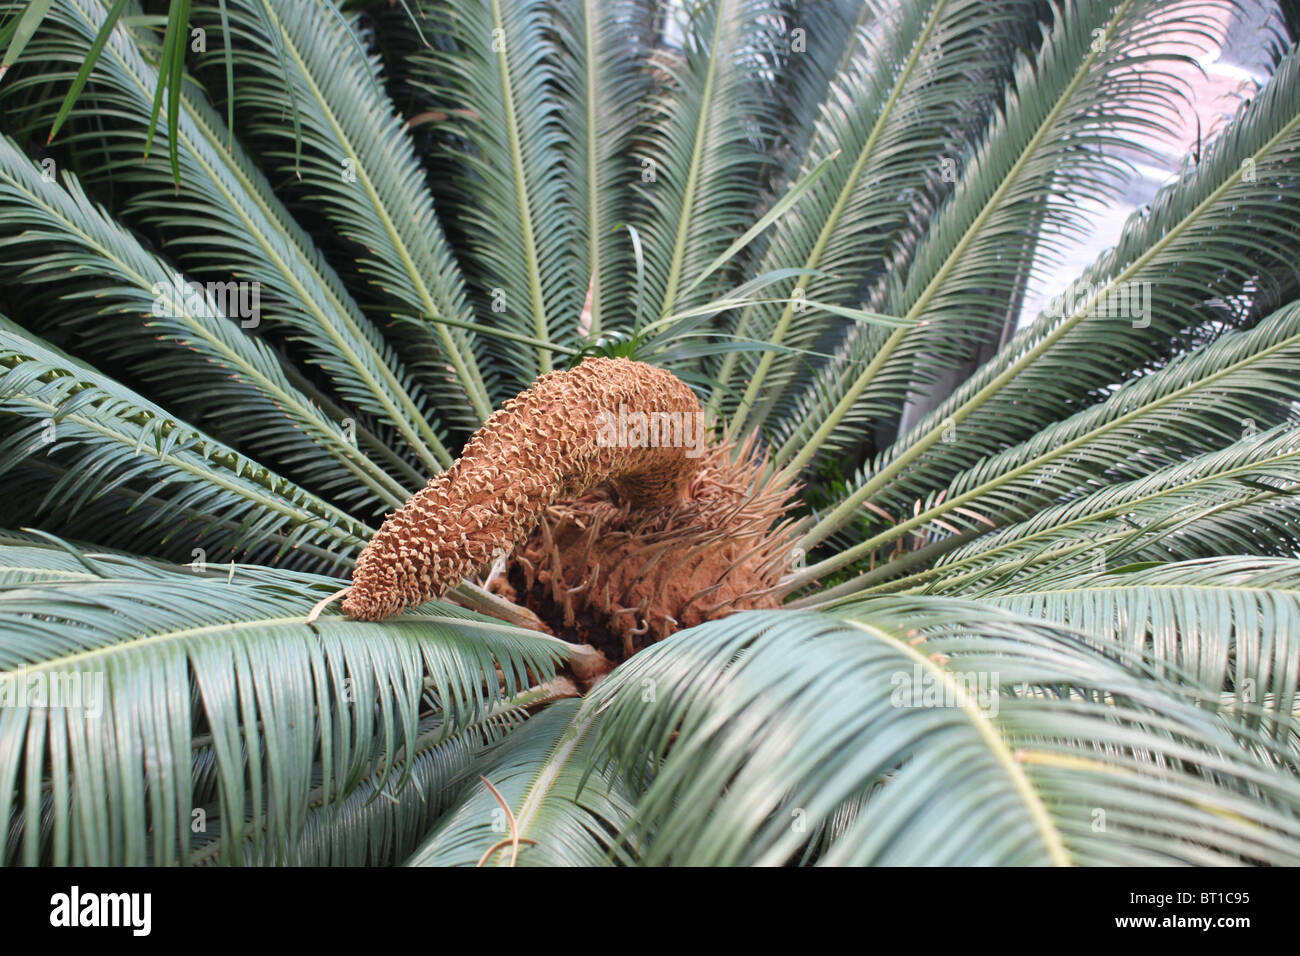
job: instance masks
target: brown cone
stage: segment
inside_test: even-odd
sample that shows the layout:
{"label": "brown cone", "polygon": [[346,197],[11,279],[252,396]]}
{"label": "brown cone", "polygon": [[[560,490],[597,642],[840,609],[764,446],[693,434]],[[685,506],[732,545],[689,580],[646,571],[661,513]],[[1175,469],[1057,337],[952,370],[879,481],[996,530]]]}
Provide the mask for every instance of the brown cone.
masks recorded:
{"label": "brown cone", "polygon": [[631,412],[680,414],[693,432],[700,407],[690,388],[666,370],[624,359],[590,358],[574,369],[549,373],[492,415],[466,445],[461,458],[387,519],[357,560],[343,609],[351,619],[376,620],[439,597],[473,571],[524,540],[550,505],[586,492],[610,480],[632,508],[661,506],[678,499],[701,463],[682,447],[625,447],[600,441],[612,431],[601,414],[617,417],[621,405]]}

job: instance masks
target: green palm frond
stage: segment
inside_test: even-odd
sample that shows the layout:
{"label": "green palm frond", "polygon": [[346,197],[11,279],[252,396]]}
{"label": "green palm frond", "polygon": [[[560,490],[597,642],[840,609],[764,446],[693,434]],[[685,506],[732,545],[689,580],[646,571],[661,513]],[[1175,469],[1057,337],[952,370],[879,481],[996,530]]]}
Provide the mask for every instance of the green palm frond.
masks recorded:
{"label": "green palm frond", "polygon": [[[212,578],[104,554],[83,556],[93,576],[70,576],[65,553],[4,546],[0,560],[0,674],[11,694],[37,685],[38,675],[75,675],[104,696],[86,695],[84,708],[49,708],[18,698],[0,714],[0,819],[26,819],[19,841],[0,827],[0,859],[60,863],[173,863],[190,859],[193,819],[219,821],[219,859],[229,863],[249,852],[275,860],[291,859],[298,850],[306,824],[347,826],[339,817],[359,783],[405,785],[418,770],[404,754],[426,752],[419,717],[424,710],[441,720],[432,740],[443,742],[497,715],[503,702],[552,672],[563,651],[554,639],[490,625],[453,606],[432,607],[384,624],[362,624],[329,614],[305,624],[306,611],[335,584],[330,579],[260,569]],[[195,803],[190,770],[215,761],[207,806]]]}
{"label": "green palm frond", "polygon": [[[71,293],[73,307],[82,310],[81,327],[103,328],[104,314],[136,313],[146,318],[141,323],[115,322],[104,336],[120,354],[132,354],[137,369],[156,384],[163,399],[193,406],[198,389],[220,392],[223,401],[198,409],[219,431],[234,432],[231,419],[235,417],[247,443],[271,456],[288,456],[305,463],[301,478],[324,493],[343,491],[343,500],[358,508],[375,501],[392,507],[404,501],[408,491],[346,438],[341,420],[331,420],[291,382],[276,355],[262,340],[245,335],[240,328],[246,320],[225,315],[233,303],[216,303],[211,295],[195,295],[185,277],[143,248],[137,239],[89,201],[76,178],[66,177],[63,187],[49,180],[8,139],[0,139],[0,194],[6,201],[0,220],[6,230],[24,230],[3,243],[13,253],[43,243],[56,242],[60,251],[26,262],[20,281],[39,287],[78,271],[96,276],[92,289]],[[175,345],[159,356],[159,335]],[[189,376],[176,377],[177,366],[185,367]],[[323,449],[329,457],[311,455],[314,449]]]}
{"label": "green palm frond", "polygon": [[641,211],[635,219],[645,245],[646,305],[650,318],[662,317],[709,300],[722,288],[717,281],[686,291],[696,278],[755,217],[751,211],[765,201],[758,191],[759,174],[766,161],[761,150],[763,139],[776,126],[764,77],[781,22],[777,5],[767,0],[720,0],[689,6],[681,50],[666,50],[649,64],[660,76],[651,98],[638,171]]}
{"label": "green palm frond", "polygon": [[1300,303],[1294,303],[1273,314],[1252,330],[1229,332],[1201,351],[1186,354],[1159,371],[1131,380],[1104,401],[1048,427],[1028,441],[985,458],[915,505],[893,492],[886,500],[902,520],[840,553],[838,561],[851,561],[891,544],[904,535],[941,536],[948,530],[979,531],[1028,519],[1047,505],[1091,492],[1099,482],[1129,481],[1184,459],[1232,445],[1246,430],[1265,429],[1294,418],[1293,404],[1300,400],[1300,383],[1294,373],[1300,358]]}
{"label": "green palm frond", "polygon": [[[614,774],[600,773],[586,779],[591,760],[591,720],[579,711],[577,701],[564,701],[554,705],[482,755],[472,772],[492,786],[511,809],[508,815],[491,790],[476,778],[456,807],[406,864],[420,866],[508,865],[512,859],[519,865],[540,866],[573,865],[601,865],[609,861],[630,862],[630,850],[615,843],[610,834],[624,828],[633,810],[634,797]],[[509,842],[516,834],[521,841],[516,851]]]}
{"label": "green palm frond", "polygon": [[[882,343],[867,334],[846,344],[839,361],[808,394],[808,402],[777,454],[777,460],[801,469],[838,430],[857,428],[882,416],[891,417],[908,392],[934,381],[925,366],[949,366],[972,356],[975,345],[999,329],[978,323],[1000,320],[1007,287],[1020,281],[1033,256],[1048,256],[1087,226],[1080,199],[1109,199],[1121,189],[1126,162],[1113,156],[1116,146],[1141,151],[1146,137],[1161,134],[1176,120],[1180,87],[1172,69],[1214,42],[1213,19],[1203,5],[1159,2],[1083,0],[1063,5],[1036,58],[1019,61],[1002,110],[994,116],[982,141],[964,161],[952,194],[935,215],[917,249],[905,282],[883,291],[879,310],[917,321],[916,330],[899,329]],[[1149,49],[1153,35],[1167,24],[1178,38],[1156,56]],[[1034,228],[1034,243],[1025,243],[1024,228]]]}
{"label": "green palm frond", "polygon": [[[202,249],[204,264],[218,273],[260,283],[263,298],[261,319],[307,342],[312,350],[312,362],[326,371],[345,400],[396,429],[427,470],[437,471],[452,462],[425,409],[420,393],[389,344],[351,298],[339,278],[274,193],[268,180],[240,145],[223,142],[218,114],[186,85],[177,139],[182,179],[178,190],[159,163],[140,163],[138,156],[151,128],[149,93],[158,79],[142,52],[140,34],[119,24],[101,56],[91,82],[97,96],[127,123],[111,135],[95,134],[107,156],[97,166],[98,175],[113,174],[119,181],[144,185],[130,209],[144,221],[172,230],[176,242],[185,237],[184,253],[197,257]],[[98,0],[59,0],[49,18],[65,28],[33,41],[32,50],[52,62],[80,63],[105,14]]]}
{"label": "green palm frond", "polygon": [[[890,268],[889,254],[947,188],[933,157],[958,154],[994,89],[992,78],[1006,53],[987,38],[1005,32],[1021,4],[937,1],[933,3],[901,5],[881,10],[850,41],[845,62],[819,107],[819,120],[808,144],[803,168],[837,149],[843,152],[834,169],[800,205],[798,214],[784,217],[775,227],[758,272],[798,265],[827,275],[797,278],[789,288],[802,290],[790,304],[759,306],[741,313],[734,332],[776,345],[811,347],[826,334],[825,321],[801,307],[803,298],[847,304],[857,302]],[[794,376],[806,374],[799,356],[768,352],[757,355],[733,353],[722,363],[712,401],[715,408],[732,408],[732,427],[741,427],[763,394],[769,405]],[[735,374],[749,382],[737,403],[720,401]]]}
{"label": "green palm frond", "polygon": [[9,466],[41,452],[67,457],[69,468],[64,480],[49,489],[43,505],[73,511],[88,498],[128,482],[144,482],[152,497],[167,502],[141,530],[142,536],[165,539],[179,532],[177,508],[188,507],[234,527],[222,535],[219,524],[209,523],[191,533],[193,541],[237,551],[262,544],[268,535],[285,534],[284,545],[328,543],[342,558],[359,549],[372,533],[369,528],[266,468],[209,437],[115,381],[47,345],[0,316],[0,414],[22,420],[0,446],[0,460]]}
{"label": "green palm frond", "polygon": [[628,280],[632,258],[630,243],[618,227],[631,216],[633,193],[629,187],[637,171],[625,160],[638,116],[638,103],[650,86],[642,70],[645,6],[625,0],[569,0],[556,10],[559,55],[556,81],[561,92],[558,118],[567,132],[567,168],[573,172],[564,180],[580,235],[585,236],[585,257],[577,266],[577,278],[589,277],[591,292],[590,326],[579,331],[590,337],[599,337],[607,322],[616,327],[629,326],[631,285]]}
{"label": "green palm frond", "polygon": [[784,7],[789,29],[789,45],[778,43],[774,51],[780,59],[772,91],[775,103],[773,111],[778,123],[772,150],[778,161],[773,171],[774,180],[796,178],[817,128],[818,111],[832,83],[845,70],[849,58],[857,47],[863,28],[879,20],[887,5],[859,0],[788,0]]}
{"label": "green palm frond", "polygon": [[[302,831],[287,854],[254,842],[256,831],[244,834],[244,865],[342,866],[391,865],[402,861],[418,846],[433,825],[450,809],[453,800],[468,784],[466,774],[488,745],[516,726],[522,718],[518,710],[511,709],[448,737],[442,723],[436,718],[421,721],[413,750],[414,756],[407,784],[403,785],[392,774],[377,770],[341,800],[326,803],[322,787],[312,793]],[[218,832],[209,841],[198,840],[189,861],[199,864],[222,861],[225,843]],[[414,788],[421,797],[415,800],[405,788]],[[207,765],[215,768],[215,758]]]}
{"label": "green palm frond", "polygon": [[[185,49],[189,38],[190,0],[177,0],[169,5],[163,57],[160,66],[160,82],[154,96],[154,114],[159,113],[165,96],[168,102],[168,142],[174,150],[177,125],[178,103]],[[63,100],[48,138],[53,139],[76,103],[107,41],[126,9],[126,0],[114,0],[85,60]],[[0,43],[9,40],[0,68],[0,79],[16,61],[53,6],[53,0],[37,0],[29,4],[0,30]],[[178,179],[179,169],[173,156],[172,175]],[[231,64],[227,57],[227,84],[230,84]],[[233,131],[233,115],[229,122]]]}
{"label": "green palm frond", "polygon": [[[1052,308],[1014,339],[950,398],[877,459],[807,538],[810,544],[841,525],[863,504],[889,486],[895,494],[930,488],[986,455],[1030,436],[1060,412],[1035,413],[1083,399],[1169,355],[1191,328],[1232,320],[1227,310],[1204,311],[1206,303],[1223,299],[1246,282],[1269,288],[1269,269],[1285,269],[1296,240],[1291,224],[1278,214],[1279,203],[1297,188],[1296,143],[1300,133],[1300,61],[1292,51],[1266,86],[1208,151],[1200,166],[1185,168],[1183,176],[1129,223],[1118,246],[1095,265],[1066,299],[1072,304],[1054,316]],[[1164,290],[1151,298],[1150,316],[1109,315],[1112,293],[1137,288]],[[955,426],[961,445],[981,450],[955,453],[943,434]],[[1264,170],[1263,181],[1250,172]]]}
{"label": "green palm frond", "polygon": [[[91,495],[76,500],[76,507],[50,507],[51,490],[76,484],[78,463],[41,455],[37,453],[4,471],[6,497],[0,503],[0,527],[34,527],[85,546],[92,541],[101,549],[115,549],[133,556],[145,551],[151,556],[181,563],[202,564],[210,558],[226,567],[235,560],[233,555],[208,547],[216,542],[248,538],[240,520],[215,517],[201,500],[191,505],[155,495],[147,484],[100,485]],[[338,573],[345,562],[337,542],[327,540],[315,545],[299,538],[289,545],[292,528],[277,531],[264,528],[256,535],[259,545],[246,541],[238,557],[251,564],[284,566],[323,574]],[[191,535],[161,533],[159,529],[204,529]]]}
{"label": "green palm frond", "polygon": [[[963,600],[884,598],[862,603],[839,619],[813,614],[750,612],[679,634],[633,658],[597,690],[589,705],[599,714],[598,747],[630,772],[652,758],[657,766],[634,819],[634,833],[646,832],[643,861],[691,865],[780,864],[796,858],[817,823],[828,821],[844,803],[869,795],[852,825],[829,844],[823,863],[972,864],[1232,862],[1218,847],[1232,844],[1245,858],[1282,863],[1300,858],[1299,787],[1292,778],[1261,773],[1251,748],[1270,745],[1154,676],[1136,653],[1125,660],[1098,650],[1075,631]],[[1096,829],[1096,808],[1105,808],[1104,827]]]}
{"label": "green palm frond", "polygon": [[[458,107],[441,125],[464,143],[462,192],[470,200],[454,210],[470,230],[466,251],[472,259],[471,273],[482,308],[494,324],[545,343],[571,344],[588,277],[578,274],[577,243],[564,167],[566,160],[556,92],[551,86],[557,53],[551,18],[541,0],[493,1],[472,4],[428,2],[417,5],[423,23],[446,34],[453,50],[426,50],[412,62],[413,80],[430,94],[434,111],[448,101]],[[525,351],[497,341],[493,355],[514,374],[504,390],[508,395],[554,365],[551,350],[544,346]]]}
{"label": "green palm frond", "polygon": [[[1144,477],[1106,486],[1080,498],[1040,510],[1030,519],[987,534],[944,555],[929,569],[878,587],[887,590],[907,589],[928,581],[937,590],[966,593],[1086,555],[1100,554],[1110,566],[1138,561],[1173,560],[1212,556],[1231,549],[1238,553],[1272,555],[1295,553],[1296,492],[1300,485],[1300,431],[1289,424],[1264,433],[1245,437],[1230,446],[1161,468]],[[833,590],[853,594],[854,581]]]}
{"label": "green palm frond", "polygon": [[1300,649],[1300,563],[1295,560],[1230,557],[1092,572],[1068,572],[1021,581],[980,598],[981,602],[1002,607],[1029,618],[1056,622],[1132,649],[1171,666],[1171,676],[1185,675],[1208,695],[1225,694],[1236,718],[1251,727],[1270,727],[1283,739],[1294,730]]}
{"label": "green palm frond", "polygon": [[46,15],[53,0],[39,0],[28,5],[24,11],[5,24],[4,30],[0,35],[6,42],[4,55],[0,60],[0,78],[14,65]]}
{"label": "green palm frond", "polygon": [[[429,351],[422,380],[442,416],[472,431],[493,409],[478,365],[473,334],[439,322],[443,316],[465,322],[471,320],[460,275],[444,236],[407,134],[380,84],[380,75],[355,34],[355,20],[344,19],[330,3],[276,3],[248,0],[228,3],[233,34],[249,47],[236,50],[234,61],[245,69],[235,97],[250,129],[278,137],[282,144],[302,145],[303,154],[274,153],[284,173],[292,166],[345,237],[359,244],[360,269],[400,304],[401,329],[413,331],[412,354]],[[298,128],[282,120],[286,82],[294,84]],[[441,366],[451,364],[455,380],[446,384]]]}

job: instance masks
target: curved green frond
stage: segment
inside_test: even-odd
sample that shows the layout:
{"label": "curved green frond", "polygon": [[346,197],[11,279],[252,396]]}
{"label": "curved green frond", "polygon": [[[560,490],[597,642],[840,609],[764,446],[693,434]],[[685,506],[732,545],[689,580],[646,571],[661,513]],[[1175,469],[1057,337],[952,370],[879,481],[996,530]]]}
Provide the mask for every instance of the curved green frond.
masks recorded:
{"label": "curved green frond", "polygon": [[[10,468],[32,455],[55,455],[76,463],[59,483],[48,489],[45,505],[75,512],[79,503],[130,481],[144,484],[150,497],[168,502],[155,516],[149,535],[163,539],[189,531],[196,545],[218,545],[236,551],[263,543],[268,535],[286,534],[285,545],[326,543],[342,557],[360,548],[371,533],[370,529],[271,471],[172,416],[124,386],[53,349],[0,316],[0,415],[23,420],[0,446],[0,468]],[[204,519],[197,530],[177,523],[182,507],[197,511]],[[216,521],[234,523],[231,533],[222,534]]]}
{"label": "curved green frond", "polygon": [[1300,361],[1300,303],[1294,303],[1273,314],[1252,330],[1228,332],[1200,351],[1185,354],[1158,371],[1131,380],[1105,400],[1048,427],[1028,441],[980,459],[975,466],[957,475],[946,487],[913,504],[902,497],[907,488],[889,488],[876,499],[901,516],[899,521],[860,543],[840,551],[836,561],[856,561],[908,534],[943,536],[948,531],[980,531],[1028,519],[1041,508],[1091,492],[1100,484],[1133,480],[1172,463],[1232,445],[1247,431],[1266,428],[1294,418],[1300,387],[1295,371]]}
{"label": "curved green frond", "polygon": [[762,138],[776,126],[763,78],[768,72],[768,56],[782,23],[777,5],[769,0],[710,0],[689,6],[680,50],[664,50],[651,64],[661,79],[650,99],[645,144],[632,171],[642,207],[635,219],[645,245],[646,299],[656,319],[710,299],[720,290],[715,281],[698,287],[688,295],[684,290],[749,224],[764,198],[759,191],[759,172],[767,161],[761,150]]}
{"label": "curved green frond", "polygon": [[590,277],[590,325],[578,330],[589,338],[599,336],[606,324],[623,328],[631,325],[629,269],[632,250],[620,227],[631,215],[633,192],[630,186],[635,171],[626,160],[640,104],[650,85],[641,64],[646,54],[641,47],[649,12],[645,5],[625,0],[567,0],[557,5],[555,18],[559,41],[556,80],[560,93],[558,118],[566,131],[567,173],[565,180],[579,236],[585,237],[585,258],[577,267],[577,278]]}
{"label": "curved green frond", "polygon": [[[806,547],[845,524],[860,507],[887,487],[930,489],[974,462],[973,447],[988,455],[1027,437],[1056,418],[1068,401],[1081,401],[1142,369],[1186,340],[1188,329],[1232,320],[1229,310],[1205,311],[1208,303],[1234,295],[1244,285],[1270,285],[1269,270],[1286,270],[1295,246],[1294,225],[1282,211],[1284,199],[1296,192],[1300,134],[1300,52],[1291,51],[1268,84],[1207,151],[1199,166],[1185,168],[1183,176],[1129,223],[1116,249],[1104,255],[1064,299],[1070,307],[1050,308],[942,404],[856,478],[851,489],[806,537]],[[957,457],[942,437],[956,427],[962,448]],[[1131,294],[1136,289],[1151,308],[1132,315]],[[1112,304],[1123,290],[1130,306],[1113,316]],[[820,569],[824,572],[845,563],[837,558]],[[1249,171],[1264,170],[1263,182]]]}
{"label": "curved green frond", "polygon": [[[388,343],[347,294],[344,285],[274,193],[268,181],[241,146],[225,142],[220,118],[190,83],[184,86],[177,138],[178,159],[183,173],[178,187],[157,163],[140,164],[138,156],[150,130],[150,95],[159,78],[141,51],[150,47],[142,32],[120,24],[110,39],[90,80],[102,109],[109,108],[126,124],[98,134],[108,155],[94,172],[147,187],[130,203],[132,212],[185,238],[185,252],[194,257],[202,249],[204,267],[261,284],[261,319],[310,343],[313,362],[326,371],[346,400],[395,428],[429,471],[438,471],[452,461],[430,420],[419,392]],[[49,20],[61,28],[37,38],[40,54],[51,62],[80,63],[105,14],[100,0],[58,0]]]}
{"label": "curved green frond", "polygon": [[[445,316],[467,322],[471,317],[460,274],[445,238],[407,132],[384,91],[376,64],[359,46],[354,18],[345,18],[326,0],[311,3],[229,0],[230,20],[235,33],[246,46],[235,49],[234,61],[247,68],[235,93],[247,128],[292,143],[296,129],[283,121],[286,82],[293,84],[304,156],[273,154],[287,173],[291,163],[343,236],[359,244],[360,269],[401,304],[400,321],[413,332],[412,353],[421,348],[432,353],[418,364],[428,369],[421,379],[442,415],[471,430],[491,415],[492,408],[476,356],[474,335],[438,321]],[[448,364],[456,373],[452,386],[440,381]]]}
{"label": "curved green frond", "polygon": [[[333,492],[355,506],[377,501],[389,506],[402,504],[409,492],[346,439],[341,421],[330,419],[290,381],[275,353],[261,340],[243,333],[244,318],[230,318],[241,302],[217,302],[209,288],[199,295],[185,277],[145,250],[138,240],[89,201],[75,177],[66,176],[63,186],[47,179],[7,138],[0,138],[0,194],[6,201],[0,212],[0,226],[24,231],[0,244],[13,253],[52,241],[57,251],[26,260],[19,280],[40,287],[71,273],[94,276],[90,294],[77,285],[68,295],[82,310],[91,335],[120,354],[128,354],[168,399],[192,403],[199,388],[221,392],[224,399],[205,408],[205,417],[227,431],[239,431],[242,441],[269,454],[307,460],[302,477],[323,492]],[[143,315],[145,321],[123,322],[122,313]],[[159,356],[159,337],[175,345]],[[241,296],[222,286],[223,298],[239,300]],[[309,456],[316,448],[326,452],[327,458]],[[177,376],[178,366],[185,367],[189,375]]]}
{"label": "curved green frond", "polygon": [[[1112,566],[1140,561],[1212,556],[1232,549],[1244,554],[1295,554],[1297,510],[1296,492],[1300,487],[1300,430],[1287,424],[1256,436],[1247,436],[1232,445],[1163,467],[1142,478],[1108,485],[1078,499],[1045,508],[1027,520],[989,533],[944,555],[930,568],[878,587],[886,591],[921,586],[956,593],[974,593],[997,581],[1000,585],[1041,568],[1100,556]],[[852,593],[853,581],[824,593]],[[1211,529],[1202,536],[1197,528],[1208,521]]]}
{"label": "curved green frond", "polygon": [[[499,793],[509,808],[508,814],[491,789],[476,778],[459,804],[406,863],[417,866],[527,865],[531,866],[602,865],[615,860],[630,862],[633,856],[611,837],[626,825],[634,805],[634,797],[615,775],[598,772],[586,777],[591,760],[591,719],[579,711],[578,700],[555,703],[485,753],[472,771]],[[516,851],[509,842],[516,834],[521,841]]]}
{"label": "curved green frond", "polygon": [[[331,579],[264,569],[213,578],[110,556],[86,556],[100,572],[95,576],[0,584],[0,687],[14,696],[0,716],[0,859],[75,864],[167,864],[212,855],[194,843],[209,836],[208,817],[222,838],[217,858],[228,863],[254,853],[256,858],[287,862],[321,840],[330,815],[358,809],[348,797],[367,785],[409,804],[404,817],[427,799],[416,781],[433,779],[404,758],[500,716],[500,704],[553,671],[564,651],[553,638],[494,625],[452,606],[431,606],[382,624],[357,623],[327,612],[312,625],[304,621],[312,604],[336,585]],[[207,766],[212,778],[206,805],[197,802],[192,770]],[[42,706],[34,690],[75,694],[69,706]],[[440,717],[440,728],[419,724],[422,710]],[[35,549],[27,548],[17,560],[31,563]]]}
{"label": "curved green frond", "polygon": [[1230,694],[1223,701],[1246,726],[1271,728],[1282,739],[1296,731],[1297,688],[1300,683],[1300,560],[1232,557],[1091,572],[1045,575],[981,596],[981,602],[1003,607],[1027,618],[1056,622],[1118,644],[1170,665],[1176,676],[1186,675],[1209,695]]}
{"label": "curved green frond", "polygon": [[[1285,861],[1300,859],[1300,787],[1291,775],[1264,770],[1253,749],[1268,745],[1159,678],[1135,655],[1120,660],[1071,630],[965,600],[879,598],[841,612],[841,618],[798,612],[749,612],[682,632],[634,657],[598,688],[589,704],[599,716],[597,747],[631,772],[649,758],[657,765],[633,820],[646,863],[693,865],[783,864],[795,860],[814,831],[854,798],[861,803],[855,822],[830,840],[822,864],[940,865]],[[1294,766],[1294,755],[1278,747],[1273,757]],[[1106,825],[1094,827],[1100,807]]]}
{"label": "curved green frond", "polygon": [[[916,321],[916,329],[895,331],[885,343],[848,341],[838,363],[822,372],[825,379],[812,398],[823,403],[816,418],[797,417],[776,458],[801,469],[837,430],[852,430],[883,415],[893,417],[909,391],[932,383],[931,366],[946,367],[974,357],[976,345],[1001,329],[1008,291],[1016,288],[1036,256],[1048,256],[1087,227],[1087,214],[1079,201],[1111,199],[1122,187],[1129,162],[1114,155],[1120,147],[1142,154],[1177,121],[1182,89],[1174,70],[1215,42],[1219,25],[1205,4],[1134,0],[1081,0],[1063,4],[1035,59],[1023,58],[982,140],[961,165],[952,193],[934,216],[904,277],[883,289],[880,310]],[[1156,34],[1169,39],[1156,54],[1150,46]]]}
{"label": "curved green frond", "polygon": [[[481,308],[490,310],[492,323],[539,340],[572,344],[588,276],[578,276],[577,240],[566,161],[557,94],[552,85],[557,73],[553,19],[543,0],[489,0],[483,3],[422,2],[418,7],[427,26],[445,33],[454,49],[421,51],[410,63],[415,83],[433,97],[435,110],[445,99],[457,108],[439,123],[462,142],[463,195],[472,201],[457,205],[454,214],[464,220],[470,277],[477,287]],[[498,344],[492,354],[514,373],[510,385],[519,388],[553,367],[549,348],[523,350]]]}
{"label": "curved green frond", "polygon": [[[466,774],[486,748],[523,719],[514,709],[503,709],[503,713],[449,736],[439,717],[421,720],[415,741],[409,778],[404,784],[384,766],[388,758],[381,754],[374,762],[379,768],[342,799],[330,802],[323,787],[313,789],[302,828],[287,852],[255,842],[257,831],[243,833],[243,865],[341,866],[400,865],[469,784]],[[197,840],[189,861],[194,864],[214,863],[229,857],[217,817],[205,840]],[[215,799],[216,775],[210,771],[211,785],[198,799]],[[396,756],[403,770],[407,755],[403,747]],[[216,768],[215,754],[203,766]]]}
{"label": "curved green frond", "polygon": [[[830,83],[802,169],[835,150],[844,151],[834,170],[798,208],[777,225],[758,271],[801,265],[827,275],[797,280],[795,302],[746,310],[735,325],[735,333],[778,345],[811,346],[828,332],[823,321],[809,321],[801,301],[807,298],[855,306],[866,289],[892,266],[888,253],[915,222],[918,207],[934,203],[943,184],[936,156],[956,159],[994,88],[992,78],[1005,53],[988,37],[1004,35],[1022,4],[939,0],[877,10],[869,25],[852,37],[844,66]],[[804,370],[797,357],[768,352],[755,356],[730,354],[721,366],[711,404],[718,409],[734,374],[748,383],[730,418],[733,429],[741,426],[762,397],[768,404]]]}

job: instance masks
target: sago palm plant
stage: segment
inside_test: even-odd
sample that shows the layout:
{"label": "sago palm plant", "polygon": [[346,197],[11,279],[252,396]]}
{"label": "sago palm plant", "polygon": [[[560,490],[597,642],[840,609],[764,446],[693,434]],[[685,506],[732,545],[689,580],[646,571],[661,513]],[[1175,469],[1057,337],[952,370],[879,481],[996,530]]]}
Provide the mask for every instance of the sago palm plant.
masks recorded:
{"label": "sago palm plant", "polygon": [[[1216,0],[686,0],[433,0],[338,6],[331,0],[228,0],[138,5],[136,0],[46,0],[0,96],[0,695],[0,859],[10,863],[633,864],[1300,864],[1300,431],[1300,214],[1300,53],[1273,7]],[[1233,115],[1204,134],[1170,181],[1078,278],[1052,265],[1181,123],[1197,67],[1245,15],[1277,26],[1259,40],[1269,77],[1242,89]],[[0,3],[0,40],[17,33],[25,3]],[[1015,321],[1040,290],[1055,298]]]}

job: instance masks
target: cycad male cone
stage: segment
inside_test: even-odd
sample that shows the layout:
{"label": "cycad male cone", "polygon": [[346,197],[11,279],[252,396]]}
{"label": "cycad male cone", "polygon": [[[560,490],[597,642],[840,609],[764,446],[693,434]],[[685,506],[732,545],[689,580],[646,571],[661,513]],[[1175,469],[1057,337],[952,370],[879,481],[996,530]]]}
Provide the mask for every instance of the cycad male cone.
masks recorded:
{"label": "cycad male cone", "polygon": [[359,557],[342,608],[351,619],[378,620],[441,596],[471,572],[524,540],[550,505],[585,492],[608,480],[633,507],[661,506],[677,499],[700,464],[702,448],[702,410],[688,386],[668,371],[625,359],[590,358],[572,370],[551,372],[493,414],[465,446],[462,457],[387,519]]}

